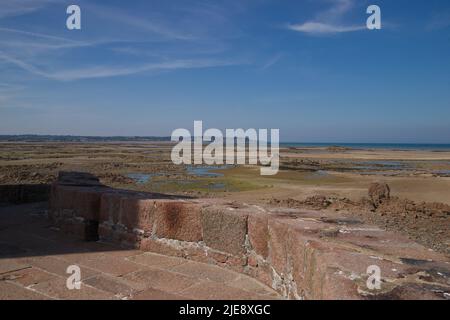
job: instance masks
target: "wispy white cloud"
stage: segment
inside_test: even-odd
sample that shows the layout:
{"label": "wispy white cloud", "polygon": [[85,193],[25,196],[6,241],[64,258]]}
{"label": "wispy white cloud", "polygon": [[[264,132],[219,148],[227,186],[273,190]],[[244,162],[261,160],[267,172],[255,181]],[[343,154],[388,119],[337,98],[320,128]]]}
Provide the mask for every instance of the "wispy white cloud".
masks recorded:
{"label": "wispy white cloud", "polygon": [[0,8],[0,19],[2,18],[9,17],[18,16],[31,13],[38,10],[43,8],[50,3],[54,3],[58,0],[10,0],[8,1],[2,1]]}
{"label": "wispy white cloud", "polygon": [[329,0],[332,2],[332,6],[328,9],[318,13],[315,19],[301,23],[293,24],[287,24],[286,27],[290,30],[300,32],[311,35],[318,35],[342,33],[360,31],[365,29],[365,25],[348,25],[341,22],[343,16],[351,10],[355,4],[353,0]]}
{"label": "wispy white cloud", "polygon": [[329,34],[336,33],[351,32],[363,30],[365,29],[365,26],[361,26],[353,25],[349,26],[341,25],[335,25],[318,22],[308,22],[301,24],[292,24],[287,26],[291,30],[301,32],[312,34]]}
{"label": "wispy white cloud", "polygon": [[24,70],[34,74],[37,75],[46,76],[45,72],[42,72],[37,68],[32,65],[14,57],[8,55],[0,51],[0,60],[4,60],[3,61],[14,65]]}
{"label": "wispy white cloud", "polygon": [[193,40],[194,36],[185,30],[177,28],[172,23],[168,23],[161,19],[146,19],[135,15],[131,15],[121,10],[115,9],[114,7],[90,3],[87,3],[83,6],[88,9],[93,15],[110,21],[114,21],[115,24],[124,25],[138,29],[143,32],[149,32],[160,36],[167,39],[180,40]]}
{"label": "wispy white cloud", "polygon": [[[143,73],[148,73],[184,69],[216,67],[242,64],[238,60],[219,58],[226,47],[220,38],[211,36],[202,25],[205,21],[198,19],[199,11],[183,11],[180,7],[166,6],[158,7],[159,11],[143,15],[139,12],[130,13],[125,10],[96,2],[80,0],[83,10],[88,10],[90,17],[95,17],[97,28],[104,28],[100,30],[89,29],[77,34],[60,33],[60,35],[46,33],[42,27],[39,32],[0,26],[0,71],[5,75],[12,70],[11,65],[33,75],[57,81],[67,81],[124,76]],[[25,14],[41,9],[49,3],[61,3],[66,0],[18,0],[0,11],[0,16]],[[208,7],[208,23],[219,21],[218,26],[222,27],[227,18],[221,16],[228,14],[217,6]],[[91,52],[96,56],[105,55],[108,59],[89,62],[84,58],[80,58],[76,54],[81,53],[81,57],[87,56]],[[71,67],[66,67],[68,54],[71,58]],[[177,15],[173,16],[174,11],[184,19],[177,19]],[[100,34],[110,38],[98,39]],[[130,55],[135,56],[131,60]]]}
{"label": "wispy white cloud", "polygon": [[[118,40],[74,41],[69,39],[44,34],[12,29],[0,28],[0,32],[6,32],[23,35],[27,37],[27,41],[22,41],[18,40],[12,41],[6,41],[0,40],[3,49],[0,53],[0,61],[17,67],[36,76],[40,76],[49,79],[60,81],[69,81],[124,76],[142,73],[157,72],[184,69],[202,68],[226,66],[241,64],[241,62],[206,58],[196,59],[183,59],[171,58],[156,52],[145,56],[146,59],[151,58],[158,62],[143,62],[139,64],[128,61],[123,61],[122,66],[118,64],[110,65],[100,65],[87,67],[80,65],[72,69],[63,69],[55,67],[55,63],[44,58],[42,59],[43,54],[49,54],[49,50],[56,50],[90,46],[94,47],[107,44],[112,44],[116,45],[121,43],[132,44],[136,41]],[[131,47],[124,47],[122,51],[120,48],[112,48],[113,51],[143,55],[141,50]],[[47,68],[39,67],[34,61],[38,61],[40,65],[47,64]]]}
{"label": "wispy white cloud", "polygon": [[99,40],[79,41],[61,37],[40,33],[32,32],[16,29],[6,28],[0,27],[0,33],[14,34],[21,37],[12,37],[1,39],[0,42],[2,49],[11,48],[16,50],[25,50],[29,52],[38,51],[44,51],[64,49],[69,49],[87,47],[96,47],[104,45],[118,44],[143,43],[147,41],[138,41],[123,39],[107,39]]}
{"label": "wispy white cloud", "polygon": [[168,71],[184,69],[193,69],[226,66],[236,65],[236,62],[228,61],[200,60],[176,60],[176,61],[142,64],[144,65],[122,67],[100,66],[69,70],[62,70],[52,73],[45,73],[45,76],[52,79],[66,81],[85,79],[101,78],[110,77],[124,76],[143,73],[164,71]]}
{"label": "wispy white cloud", "polygon": [[283,54],[282,53],[278,53],[272,57],[267,61],[266,62],[261,68],[261,70],[265,70],[271,67],[277,63],[279,62],[279,61],[283,56]]}
{"label": "wispy white cloud", "polygon": [[3,51],[11,51],[14,55],[23,56],[31,56],[49,51],[91,46],[95,45],[97,44],[85,41],[79,41],[42,33],[33,32],[17,29],[0,27],[0,46]]}
{"label": "wispy white cloud", "polygon": [[19,59],[12,57],[0,52],[0,59],[16,66],[32,74],[55,80],[64,81],[69,81],[85,79],[103,78],[110,77],[124,76],[148,72],[168,71],[173,70],[184,69],[207,68],[212,67],[227,66],[239,64],[240,62],[212,60],[180,60],[156,63],[150,63],[134,66],[117,67],[109,66],[97,66],[93,67],[47,71]]}
{"label": "wispy white cloud", "polygon": [[31,37],[36,38],[40,38],[48,40],[58,41],[74,43],[81,43],[78,41],[72,40],[65,38],[46,34],[27,31],[16,29],[10,28],[0,27],[0,31],[4,32],[17,34]]}

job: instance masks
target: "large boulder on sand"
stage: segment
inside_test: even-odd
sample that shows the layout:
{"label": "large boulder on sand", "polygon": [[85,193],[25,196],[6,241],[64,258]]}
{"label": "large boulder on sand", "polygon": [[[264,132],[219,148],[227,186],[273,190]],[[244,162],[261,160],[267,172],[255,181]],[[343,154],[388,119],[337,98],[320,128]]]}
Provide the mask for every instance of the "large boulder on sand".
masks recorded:
{"label": "large boulder on sand", "polygon": [[372,183],[369,188],[368,194],[370,200],[375,207],[377,207],[385,200],[389,200],[390,198],[390,187],[385,183],[380,183],[376,182],[378,183]]}

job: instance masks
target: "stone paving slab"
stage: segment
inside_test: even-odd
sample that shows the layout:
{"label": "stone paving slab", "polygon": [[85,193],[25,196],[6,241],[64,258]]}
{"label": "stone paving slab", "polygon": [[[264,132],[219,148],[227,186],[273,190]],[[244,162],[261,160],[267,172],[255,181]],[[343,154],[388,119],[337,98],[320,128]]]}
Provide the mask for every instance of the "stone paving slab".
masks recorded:
{"label": "stone paving slab", "polygon": [[261,295],[252,293],[233,287],[225,285],[219,286],[215,283],[211,281],[202,281],[197,284],[186,289],[180,293],[183,296],[189,297],[194,299],[205,300],[270,300],[275,298],[267,295]]}
{"label": "stone paving slab", "polygon": [[185,275],[191,277],[208,280],[221,283],[227,283],[232,281],[238,278],[239,274],[235,272],[228,270],[222,268],[217,266],[204,264],[200,264],[196,262],[188,262],[175,267],[171,268],[171,270]]}
{"label": "stone paving slab", "polygon": [[[197,262],[188,261],[184,259],[146,252],[134,249],[125,249],[109,244],[98,242],[84,242],[74,238],[63,236],[47,224],[33,218],[37,211],[46,210],[44,205],[29,204],[0,208],[0,221],[8,221],[7,225],[0,225],[1,232],[0,237],[0,299],[87,299],[91,300],[116,299],[159,300],[192,299],[278,299],[280,295],[270,288],[247,276],[226,269]],[[69,276],[66,272],[69,265],[78,265],[81,270],[81,290],[67,290],[66,281]]]}
{"label": "stone paving slab", "polygon": [[183,264],[187,263],[187,261],[178,258],[161,255],[157,254],[147,253],[136,255],[128,258],[127,260],[131,261],[138,264],[144,265],[150,267],[162,268],[162,269],[174,267]]}
{"label": "stone paving slab", "polygon": [[[44,271],[48,273],[56,275],[60,277],[68,277],[67,270],[68,266],[74,264],[63,259],[63,256],[43,256],[41,257],[37,256],[25,259],[33,268]],[[83,265],[79,265],[81,272],[81,280],[91,277],[100,273],[100,271],[86,267]]]}
{"label": "stone paving slab", "polygon": [[117,277],[101,274],[88,278],[82,282],[90,286],[112,294],[119,298],[124,298],[128,297],[133,296],[142,291],[144,286],[137,286],[130,282],[125,280],[120,277]]}
{"label": "stone paving slab", "polygon": [[38,293],[40,293],[48,297],[51,297],[56,299],[71,300],[102,300],[117,299],[113,294],[90,286],[84,283],[81,286],[80,290],[68,290],[66,286],[66,279],[60,277],[47,281],[41,282],[28,288]]}
{"label": "stone paving slab", "polygon": [[166,270],[159,269],[153,268],[149,268],[144,270],[128,274],[123,277],[127,280],[133,282],[137,284],[145,284],[145,289],[152,288],[172,293],[176,293],[181,291],[199,282],[196,278],[190,277],[180,274]]}
{"label": "stone paving slab", "polygon": [[0,265],[0,275],[25,269],[30,268],[30,265],[14,259],[5,259]]}
{"label": "stone paving slab", "polygon": [[0,300],[46,300],[50,298],[23,287],[6,281],[0,281]]}
{"label": "stone paving slab", "polygon": [[139,292],[130,299],[135,300],[192,300],[189,298],[176,294],[174,294],[159,290],[152,288],[150,288]]}
{"label": "stone paving slab", "polygon": [[0,276],[1,281],[7,281],[24,287],[28,287],[44,282],[56,279],[59,277],[48,272],[35,268],[30,267],[30,268],[23,269],[18,271],[11,272]]}

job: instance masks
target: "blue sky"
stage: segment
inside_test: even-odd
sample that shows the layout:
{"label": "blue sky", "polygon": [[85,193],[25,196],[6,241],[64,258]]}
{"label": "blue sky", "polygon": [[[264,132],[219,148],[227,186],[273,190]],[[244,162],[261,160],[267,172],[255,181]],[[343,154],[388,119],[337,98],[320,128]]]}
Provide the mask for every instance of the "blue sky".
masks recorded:
{"label": "blue sky", "polygon": [[[281,141],[324,142],[363,142],[450,143],[450,3],[446,0],[413,1],[401,0],[291,0],[188,1],[116,0],[9,0],[0,2],[0,134],[149,135],[170,135],[175,128],[193,128],[193,120],[203,120],[205,128],[280,128]],[[80,5],[82,13],[82,30],[66,30],[66,9],[69,4]],[[366,8],[372,4],[380,5],[383,30],[370,31],[364,28],[367,19]]]}

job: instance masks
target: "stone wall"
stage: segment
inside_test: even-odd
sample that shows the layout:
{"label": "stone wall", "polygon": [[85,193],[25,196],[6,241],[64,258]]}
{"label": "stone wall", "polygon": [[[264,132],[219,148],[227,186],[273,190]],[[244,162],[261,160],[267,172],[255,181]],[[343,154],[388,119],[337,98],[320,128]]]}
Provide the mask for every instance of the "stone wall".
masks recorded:
{"label": "stone wall", "polygon": [[[217,265],[247,274],[272,287],[289,299],[315,299],[418,298],[450,298],[449,281],[450,273],[448,257],[429,250],[401,236],[331,213],[278,208],[265,208],[253,205],[229,203],[222,200],[208,199],[178,199],[170,196],[111,189],[103,186],[94,179],[87,183],[63,175],[52,187],[50,206],[50,219],[65,232],[87,240],[101,240],[139,249]],[[367,268],[372,265],[380,266],[383,283],[380,290],[369,290],[366,283],[368,277]]]}
{"label": "stone wall", "polygon": [[15,204],[48,201],[50,196],[50,185],[41,184],[43,185],[0,185],[0,203],[6,203]]}

